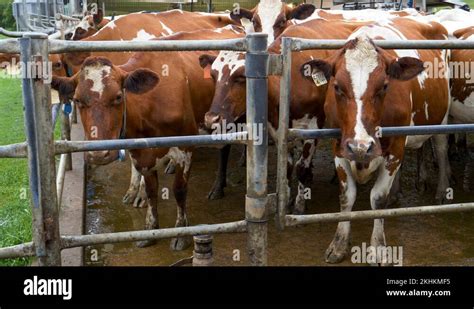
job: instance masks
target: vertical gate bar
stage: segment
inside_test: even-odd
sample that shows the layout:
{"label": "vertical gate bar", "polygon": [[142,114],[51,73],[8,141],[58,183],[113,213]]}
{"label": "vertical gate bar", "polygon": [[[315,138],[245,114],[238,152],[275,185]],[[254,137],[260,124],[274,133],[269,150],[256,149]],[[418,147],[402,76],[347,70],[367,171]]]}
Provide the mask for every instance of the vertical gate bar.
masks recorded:
{"label": "vertical gate bar", "polygon": [[246,86],[247,90],[246,109],[248,139],[247,148],[247,187],[246,202],[245,206],[248,236],[248,252],[251,265],[256,266],[263,266],[267,264],[267,213],[266,209],[267,205],[267,167],[268,147],[267,132],[268,68],[267,34],[259,33],[255,33],[247,35],[248,50],[246,56],[245,66],[247,82]]}
{"label": "vertical gate bar", "polygon": [[51,67],[48,57],[48,45],[47,34],[30,33],[23,36],[30,39],[30,50],[31,54],[29,59],[27,59],[26,67],[31,68],[26,77],[29,81],[30,88],[32,92],[32,99],[27,103],[34,104],[32,108],[34,112],[34,125],[31,129],[35,130],[36,138],[36,162],[32,162],[37,165],[36,169],[37,173],[39,204],[38,205],[42,212],[43,234],[44,239],[45,255],[39,257],[38,261],[40,266],[61,266],[61,256],[59,226],[59,214],[57,200],[54,140],[51,111],[51,97],[50,93]]}
{"label": "vertical gate bar", "polygon": [[[33,242],[35,245],[35,251],[38,258],[46,256],[44,234],[43,215],[41,205],[39,202],[39,197],[37,161],[37,147],[35,127],[33,90],[32,85],[32,79],[23,76],[22,81],[22,93],[24,105],[24,117],[25,133],[28,146],[27,148],[28,154],[28,167],[31,205],[32,217],[32,226]],[[24,37],[19,39],[20,43],[20,55],[24,70],[31,61],[31,38]]]}
{"label": "vertical gate bar", "polygon": [[282,76],[280,80],[280,93],[279,116],[279,121],[277,133],[277,201],[277,211],[276,222],[278,230],[283,230],[285,226],[285,221],[286,209],[288,204],[290,191],[287,176],[288,154],[288,139],[289,117],[289,112],[291,89],[291,48],[292,38],[282,38],[282,46],[281,50],[282,56]]}
{"label": "vertical gate bar", "polygon": [[[60,111],[61,125],[61,139],[70,141],[71,139],[71,126],[69,114],[67,113],[63,110]],[[68,152],[66,162],[66,171],[68,171],[72,170],[72,154]],[[61,103],[62,108],[65,105]]]}

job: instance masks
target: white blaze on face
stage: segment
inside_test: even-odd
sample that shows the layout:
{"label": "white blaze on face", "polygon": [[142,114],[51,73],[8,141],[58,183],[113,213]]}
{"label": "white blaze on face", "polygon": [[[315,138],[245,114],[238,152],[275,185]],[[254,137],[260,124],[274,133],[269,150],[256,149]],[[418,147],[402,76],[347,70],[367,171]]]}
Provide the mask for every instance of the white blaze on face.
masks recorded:
{"label": "white blaze on face", "polygon": [[216,70],[218,72],[218,76],[217,81],[221,81],[224,74],[224,68],[227,66],[230,72],[229,75],[231,76],[235,71],[241,67],[245,66],[245,57],[241,56],[245,54],[243,52],[225,51],[221,51],[212,65],[212,70]]}
{"label": "white blaze on face", "polygon": [[280,0],[261,0],[259,4],[258,3],[257,13],[260,18],[261,23],[262,27],[262,32],[268,34],[268,46],[272,43],[274,39],[274,35],[273,26],[277,18],[281,12],[283,4]]}
{"label": "white blaze on face", "polygon": [[146,41],[150,40],[154,38],[156,38],[156,36],[152,34],[147,33],[145,30],[142,29],[137,32],[137,36],[131,40],[134,41]]}
{"label": "white blaze on face", "polygon": [[111,70],[111,66],[101,65],[94,65],[92,66],[88,66],[84,68],[84,76],[85,80],[91,80],[93,84],[90,90],[99,93],[99,98],[101,97],[105,86],[103,79],[110,75]]}
{"label": "white blaze on face", "polygon": [[363,36],[358,38],[358,41],[355,48],[349,49],[345,52],[346,68],[349,73],[351,79],[354,96],[357,107],[356,122],[354,130],[355,134],[354,140],[368,143],[374,140],[367,132],[362,120],[363,106],[363,102],[361,98],[364,94],[367,88],[369,77],[370,75],[378,65],[378,56],[374,46],[370,42],[367,37]]}

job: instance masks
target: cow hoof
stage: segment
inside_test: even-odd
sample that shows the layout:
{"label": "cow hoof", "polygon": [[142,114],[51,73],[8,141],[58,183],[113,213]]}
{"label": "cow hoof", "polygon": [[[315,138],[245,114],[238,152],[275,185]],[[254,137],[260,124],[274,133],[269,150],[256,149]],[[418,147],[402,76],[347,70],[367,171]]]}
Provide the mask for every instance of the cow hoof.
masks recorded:
{"label": "cow hoof", "polygon": [[208,194],[208,199],[211,200],[215,200],[222,199],[224,196],[224,190],[222,189],[212,189]]}
{"label": "cow hoof", "polygon": [[177,238],[173,238],[170,243],[170,249],[174,251],[179,251],[183,250],[187,248],[191,245],[192,241],[191,237],[179,237]]}
{"label": "cow hoof", "polygon": [[348,249],[348,243],[344,241],[338,240],[334,239],[326,251],[325,256],[325,261],[328,263],[332,264],[339,263],[343,261],[347,253]]}
{"label": "cow hoof", "polygon": [[139,248],[143,248],[151,246],[156,244],[157,241],[155,240],[142,240],[144,241],[140,241],[136,242],[136,246]]}
{"label": "cow hoof", "polygon": [[127,191],[122,200],[123,204],[129,205],[127,204],[133,204],[136,198],[138,193],[137,190],[130,190],[128,191]]}
{"label": "cow hoof", "polygon": [[175,174],[176,166],[174,163],[175,162],[170,161],[167,166],[164,172],[166,173],[164,174]]}
{"label": "cow hoof", "polygon": [[136,197],[133,203],[133,207],[136,208],[142,208],[147,206],[146,202],[146,198],[143,198],[139,196],[137,197]]}

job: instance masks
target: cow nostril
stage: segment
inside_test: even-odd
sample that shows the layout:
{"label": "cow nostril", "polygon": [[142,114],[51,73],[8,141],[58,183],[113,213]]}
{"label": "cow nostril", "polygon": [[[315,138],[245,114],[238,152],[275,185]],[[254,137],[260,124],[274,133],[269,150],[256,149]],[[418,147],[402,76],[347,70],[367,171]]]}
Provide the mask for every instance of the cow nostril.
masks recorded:
{"label": "cow nostril", "polygon": [[350,154],[354,154],[354,145],[353,145],[349,142],[347,142],[346,147],[348,151]]}
{"label": "cow nostril", "polygon": [[374,149],[375,144],[372,140],[372,143],[371,141],[367,149],[367,154],[371,154],[372,153]]}

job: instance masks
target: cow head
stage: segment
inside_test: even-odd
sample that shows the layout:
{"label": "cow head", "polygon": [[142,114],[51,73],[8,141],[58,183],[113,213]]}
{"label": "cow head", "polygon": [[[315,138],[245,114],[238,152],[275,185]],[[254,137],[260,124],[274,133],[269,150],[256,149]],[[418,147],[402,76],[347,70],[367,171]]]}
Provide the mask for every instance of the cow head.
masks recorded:
{"label": "cow head", "polygon": [[202,55],[199,59],[201,67],[205,70],[205,74],[210,75],[215,83],[215,92],[212,104],[210,110],[205,115],[204,123],[207,129],[215,129],[217,126],[234,122],[244,114],[246,109],[246,88],[245,65],[245,54],[241,52],[225,51],[221,51],[217,57],[209,55]]}
{"label": "cow head", "polygon": [[[334,126],[341,127],[342,135],[338,149],[338,154],[356,163],[360,166],[367,166],[371,160],[382,153],[376,127],[381,126],[384,109],[384,98],[394,80],[405,81],[412,79],[424,70],[423,63],[418,59],[410,57],[395,58],[385,51],[375,46],[372,41],[364,35],[350,41],[340,50],[325,60],[312,60],[302,66],[302,73],[306,78],[313,79],[316,74],[324,74],[325,78],[330,81],[325,108],[327,119]],[[304,71],[308,65],[311,67],[311,75]]]}
{"label": "cow head", "polygon": [[75,27],[73,31],[66,34],[65,37],[66,40],[80,40],[90,36],[97,32],[103,25],[103,13],[102,9],[98,9],[96,13],[91,13],[86,11],[83,18],[79,24]]}
{"label": "cow head", "polygon": [[242,24],[246,28],[246,32],[262,32],[268,34],[268,44],[270,45],[274,39],[278,37],[289,25],[289,21],[293,19],[303,20],[310,16],[315,10],[315,6],[311,4],[301,4],[295,7],[293,7],[279,0],[261,0],[257,6],[253,10],[249,10],[241,8],[237,11],[233,11],[230,15],[232,19]]}
{"label": "cow head", "polygon": [[[114,65],[106,57],[89,57],[84,63],[80,71],[72,77],[53,77],[52,87],[58,91],[62,102],[73,100],[79,110],[86,138],[90,140],[115,139],[119,138],[123,125],[125,106],[126,93],[139,94],[149,91],[157,85],[159,79],[156,73],[147,69],[138,69],[130,72],[126,72]],[[119,151],[95,151],[87,153],[87,161],[92,164],[107,164],[117,159]]]}

